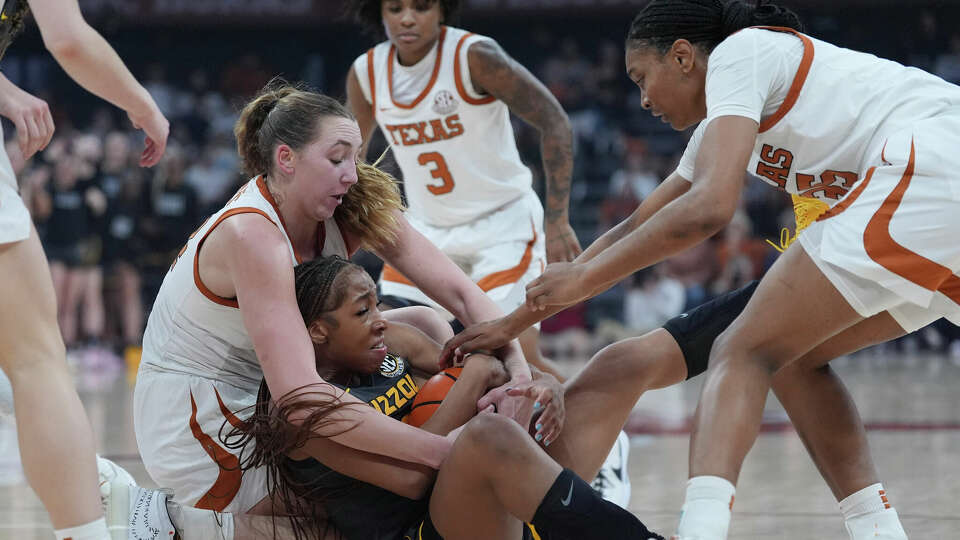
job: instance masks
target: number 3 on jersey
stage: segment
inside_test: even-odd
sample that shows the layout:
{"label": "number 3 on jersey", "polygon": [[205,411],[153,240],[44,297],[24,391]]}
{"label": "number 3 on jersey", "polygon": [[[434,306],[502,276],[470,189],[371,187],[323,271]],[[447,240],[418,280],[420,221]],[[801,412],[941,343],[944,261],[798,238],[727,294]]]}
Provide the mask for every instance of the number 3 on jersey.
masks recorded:
{"label": "number 3 on jersey", "polygon": [[440,185],[427,185],[427,189],[434,195],[440,195],[448,193],[452,191],[455,184],[445,160],[441,154],[437,152],[428,152],[418,155],[418,163],[425,166],[436,165],[430,171],[432,177],[441,180]]}

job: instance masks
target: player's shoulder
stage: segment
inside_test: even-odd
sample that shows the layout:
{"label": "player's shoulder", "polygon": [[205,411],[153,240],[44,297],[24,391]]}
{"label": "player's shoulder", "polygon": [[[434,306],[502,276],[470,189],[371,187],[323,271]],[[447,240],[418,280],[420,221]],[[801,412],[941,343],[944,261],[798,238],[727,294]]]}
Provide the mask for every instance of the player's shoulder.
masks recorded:
{"label": "player's shoulder", "polygon": [[486,49],[496,48],[499,49],[499,45],[495,39],[489,36],[473,32],[465,29],[449,26],[444,26],[444,46],[447,48],[454,48],[459,51],[465,47],[472,53],[475,48]]}
{"label": "player's shoulder", "polygon": [[386,54],[389,50],[391,44],[389,40],[384,40],[362,51],[354,60],[352,65],[366,68],[365,67],[369,57],[382,54]]}

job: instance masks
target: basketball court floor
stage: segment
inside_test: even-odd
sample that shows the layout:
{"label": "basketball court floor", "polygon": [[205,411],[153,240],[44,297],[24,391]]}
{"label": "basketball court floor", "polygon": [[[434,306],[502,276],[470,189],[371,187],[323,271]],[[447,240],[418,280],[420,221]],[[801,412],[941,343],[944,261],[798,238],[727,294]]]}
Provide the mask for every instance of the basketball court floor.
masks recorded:
{"label": "basketball court floor", "polygon": [[[905,354],[875,348],[835,362],[835,367],[852,392],[868,430],[874,460],[889,495],[911,538],[927,540],[960,540],[960,367],[944,356]],[[821,540],[846,538],[835,500],[815,469],[780,405],[771,397],[765,413],[764,430],[747,459],[739,483],[729,539]],[[640,400],[627,427],[632,441],[629,468],[633,491],[630,508],[652,529],[668,535],[675,527],[685,488],[690,419],[703,381],[694,380],[668,389],[648,393]],[[122,373],[79,377],[78,385],[99,442],[99,451],[127,469],[143,485],[153,486],[138,457],[132,422],[132,391]],[[31,490],[7,469],[1,469],[6,485],[0,486],[0,540],[48,539],[53,537],[45,511]],[[12,431],[0,431],[0,467],[10,459]]]}

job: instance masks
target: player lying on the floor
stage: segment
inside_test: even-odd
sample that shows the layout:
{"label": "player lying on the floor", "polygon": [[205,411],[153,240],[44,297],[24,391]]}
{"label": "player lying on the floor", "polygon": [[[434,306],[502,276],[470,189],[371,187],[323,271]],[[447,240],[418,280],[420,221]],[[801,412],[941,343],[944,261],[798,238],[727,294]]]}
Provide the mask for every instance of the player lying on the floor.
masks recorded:
{"label": "player lying on the floor", "polygon": [[[511,390],[512,394],[529,396],[528,406],[507,416],[487,412],[476,415],[478,398],[486,388],[505,377],[498,360],[482,355],[467,358],[462,383],[474,378],[475,386],[458,384],[424,428],[443,435],[456,428],[462,431],[438,473],[426,467],[354,450],[312,433],[316,422],[330,422],[328,412],[346,404],[330,404],[330,396],[319,396],[315,404],[272,397],[263,385],[256,413],[231,435],[242,434],[246,467],[268,466],[270,494],[294,517],[294,527],[300,534],[322,535],[330,524],[349,538],[417,539],[499,538],[657,538],[635,516],[598,496],[582,478],[592,478],[618,435],[619,424],[605,431],[594,429],[595,418],[604,414],[608,405],[584,391],[565,401],[563,387],[548,374]],[[326,379],[367,402],[381,401],[380,410],[399,420],[412,398],[407,365],[435,368],[440,346],[414,329],[387,322],[378,311],[375,284],[360,267],[336,256],[307,262],[296,268],[298,302],[315,347],[318,371]],[[601,391],[617,373],[605,372],[603,364],[594,364],[585,375],[595,381],[594,391]],[[294,429],[285,421],[305,409],[314,411]],[[534,416],[537,420],[531,438],[526,428]],[[343,425],[343,429],[366,429],[362,424]],[[309,456],[321,456],[323,464]]]}

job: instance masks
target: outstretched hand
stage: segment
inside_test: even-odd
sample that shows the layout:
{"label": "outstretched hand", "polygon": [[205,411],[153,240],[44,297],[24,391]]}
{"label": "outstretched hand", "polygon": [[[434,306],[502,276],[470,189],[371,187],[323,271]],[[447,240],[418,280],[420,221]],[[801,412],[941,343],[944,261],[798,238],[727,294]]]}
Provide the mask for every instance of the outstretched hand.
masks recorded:
{"label": "outstretched hand", "polygon": [[462,357],[468,353],[493,351],[505,345],[515,338],[507,327],[504,317],[471,325],[447,341],[440,354],[439,364],[442,369],[461,362]]}
{"label": "outstretched hand", "polygon": [[552,306],[565,306],[578,303],[590,297],[591,289],[583,284],[584,265],[580,263],[552,263],[547,266],[543,274],[527,285],[526,290],[526,303],[529,309],[536,311],[540,311]]}

